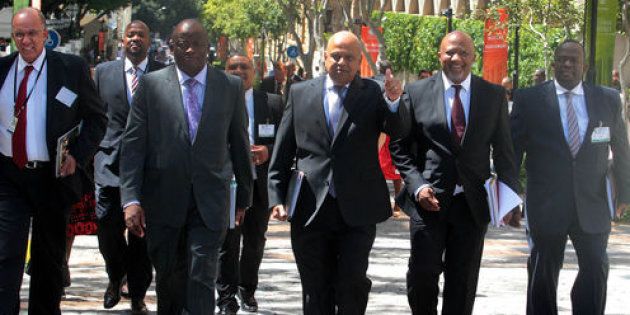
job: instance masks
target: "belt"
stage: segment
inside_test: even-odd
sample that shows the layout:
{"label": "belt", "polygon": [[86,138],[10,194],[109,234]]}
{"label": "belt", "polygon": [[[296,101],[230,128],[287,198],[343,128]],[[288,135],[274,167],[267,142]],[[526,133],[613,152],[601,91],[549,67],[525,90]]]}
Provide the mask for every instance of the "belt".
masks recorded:
{"label": "belt", "polygon": [[25,168],[30,169],[40,169],[45,167],[50,163],[47,161],[30,161],[25,164]]}

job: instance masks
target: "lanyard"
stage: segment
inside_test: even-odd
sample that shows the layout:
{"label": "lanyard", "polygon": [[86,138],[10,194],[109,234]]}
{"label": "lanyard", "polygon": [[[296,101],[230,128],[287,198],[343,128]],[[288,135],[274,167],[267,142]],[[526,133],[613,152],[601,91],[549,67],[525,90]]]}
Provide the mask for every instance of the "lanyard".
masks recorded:
{"label": "lanyard", "polygon": [[[45,56],[45,57],[40,68],[38,72],[34,83],[31,89],[27,94],[25,100],[18,109],[17,113],[13,113],[15,117],[19,117],[19,116],[24,109],[30,97],[33,92],[34,91],[47,60],[47,56]],[[15,67],[14,72],[14,86],[13,88],[14,104],[17,100],[16,90],[17,82],[17,72],[19,61],[18,62]]]}

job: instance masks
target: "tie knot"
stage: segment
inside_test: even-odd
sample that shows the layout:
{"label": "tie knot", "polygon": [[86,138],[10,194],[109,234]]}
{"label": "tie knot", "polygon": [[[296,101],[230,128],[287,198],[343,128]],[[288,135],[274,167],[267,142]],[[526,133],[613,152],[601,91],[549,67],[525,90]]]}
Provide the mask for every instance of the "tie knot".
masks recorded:
{"label": "tie knot", "polygon": [[138,69],[137,67],[133,66],[131,69],[131,74],[133,75],[137,75]]}
{"label": "tie knot", "polygon": [[184,84],[188,88],[194,88],[197,84],[198,82],[193,78],[189,78],[191,79],[187,79]]}
{"label": "tie knot", "polygon": [[458,94],[459,94],[460,90],[462,89],[462,85],[458,84],[454,84],[451,86],[455,89],[455,93]]}
{"label": "tie knot", "polygon": [[333,91],[341,97],[345,91],[346,89],[346,87],[344,86],[340,86],[334,85],[332,88]]}
{"label": "tie knot", "polygon": [[35,68],[31,65],[27,65],[24,69],[25,73],[25,76],[28,76],[34,69]]}

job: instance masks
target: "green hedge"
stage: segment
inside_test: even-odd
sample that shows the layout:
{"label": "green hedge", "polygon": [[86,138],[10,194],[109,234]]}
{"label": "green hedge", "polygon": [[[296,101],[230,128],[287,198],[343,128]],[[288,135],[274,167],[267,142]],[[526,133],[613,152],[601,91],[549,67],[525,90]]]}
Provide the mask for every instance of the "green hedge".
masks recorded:
{"label": "green hedge", "polygon": [[[386,12],[382,23],[387,50],[387,59],[391,61],[395,71],[406,70],[416,74],[422,69],[436,70],[440,68],[437,52],[438,52],[441,39],[446,33],[446,27],[447,21],[445,17],[411,15],[402,13]],[[520,86],[526,86],[531,84],[533,73],[535,69],[544,67],[544,47],[540,38],[529,30],[529,26],[525,26],[521,29],[520,46]],[[472,19],[454,19],[453,28],[469,33],[473,39],[477,55],[477,59],[472,69],[474,74],[481,75],[483,60],[483,37],[484,21]],[[551,48],[548,52],[549,63],[552,58],[551,52],[565,38],[565,31],[560,28],[550,28],[546,31]],[[508,67],[511,74],[513,70],[513,49],[509,53]],[[514,32],[510,29],[510,48],[512,48],[514,36]]]}

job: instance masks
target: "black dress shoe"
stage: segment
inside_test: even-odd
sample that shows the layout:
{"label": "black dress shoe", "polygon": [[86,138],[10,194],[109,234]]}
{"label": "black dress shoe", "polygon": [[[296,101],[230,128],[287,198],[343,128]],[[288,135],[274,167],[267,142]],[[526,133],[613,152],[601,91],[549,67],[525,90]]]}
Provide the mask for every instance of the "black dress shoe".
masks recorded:
{"label": "black dress shoe", "polygon": [[258,304],[255,298],[253,293],[250,293],[245,290],[239,289],[239,294],[238,294],[241,301],[241,309],[248,312],[257,312],[258,310]]}
{"label": "black dress shoe", "polygon": [[104,300],[103,305],[105,309],[109,309],[117,305],[121,298],[120,292],[120,288],[121,288],[120,282],[109,282],[109,283],[104,295]]}
{"label": "black dress shoe", "polygon": [[233,303],[227,303],[223,305],[219,305],[219,312],[215,313],[218,315],[236,315],[239,309],[239,307],[235,300]]}
{"label": "black dress shoe", "polygon": [[148,313],[148,309],[143,299],[132,299],[131,304],[131,310],[133,315],[147,315]]}

